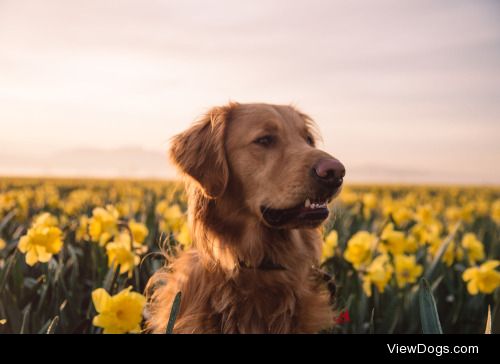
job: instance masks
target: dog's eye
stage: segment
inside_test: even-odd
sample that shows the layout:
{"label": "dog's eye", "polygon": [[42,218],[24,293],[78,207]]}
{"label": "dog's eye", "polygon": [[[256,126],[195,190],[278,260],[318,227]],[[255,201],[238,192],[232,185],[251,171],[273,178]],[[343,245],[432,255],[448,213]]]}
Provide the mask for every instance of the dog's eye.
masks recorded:
{"label": "dog's eye", "polygon": [[268,147],[275,143],[275,137],[271,135],[265,135],[267,136],[260,137],[255,140],[254,139],[254,143],[265,147]]}
{"label": "dog's eye", "polygon": [[314,139],[310,136],[307,136],[306,141],[308,145],[313,146],[315,145]]}

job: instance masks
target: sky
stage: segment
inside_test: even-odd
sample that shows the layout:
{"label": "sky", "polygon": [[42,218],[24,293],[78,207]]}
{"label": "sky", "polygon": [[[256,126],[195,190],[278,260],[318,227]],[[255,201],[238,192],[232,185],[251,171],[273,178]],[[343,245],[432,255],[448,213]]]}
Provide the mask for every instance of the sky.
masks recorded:
{"label": "sky", "polygon": [[166,159],[168,141],[210,107],[232,101],[245,102],[292,103],[315,119],[323,136],[323,148],[343,161],[347,168],[347,182],[472,183],[500,184],[500,2],[480,0],[379,0],[375,1],[261,0],[252,1],[134,0],[0,0],[0,175],[75,175],[167,178],[175,176]]}

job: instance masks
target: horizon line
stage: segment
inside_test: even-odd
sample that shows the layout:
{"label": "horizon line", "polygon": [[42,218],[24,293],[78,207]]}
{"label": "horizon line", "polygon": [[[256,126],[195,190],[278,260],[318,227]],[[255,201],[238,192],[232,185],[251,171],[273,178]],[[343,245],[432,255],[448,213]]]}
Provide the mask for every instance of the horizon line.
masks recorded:
{"label": "horizon line", "polygon": [[[132,176],[128,177],[122,176],[108,176],[86,175],[65,175],[61,174],[47,175],[8,175],[0,172],[0,178],[8,180],[58,180],[62,181],[67,180],[81,180],[85,181],[122,182],[156,182],[179,183],[183,183],[182,178],[173,178],[154,176]],[[489,188],[500,189],[500,183],[493,183],[489,182],[479,183],[448,182],[426,181],[415,181],[415,182],[391,180],[392,181],[365,181],[357,179],[351,182],[344,183],[344,188],[349,186],[364,187],[368,185],[377,186],[394,186],[409,187],[413,186],[426,187],[448,187],[471,188]]]}

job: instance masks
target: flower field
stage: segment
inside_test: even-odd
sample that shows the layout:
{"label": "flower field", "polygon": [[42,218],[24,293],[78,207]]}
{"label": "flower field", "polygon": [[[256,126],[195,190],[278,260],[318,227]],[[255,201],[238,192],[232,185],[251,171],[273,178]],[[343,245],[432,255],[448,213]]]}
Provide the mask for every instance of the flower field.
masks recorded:
{"label": "flower field", "polygon": [[[183,249],[191,244],[185,216],[186,206],[182,186],[174,182],[130,181],[4,179],[0,180],[0,333],[140,333],[142,329],[145,285],[152,273],[165,263],[159,249]],[[338,309],[347,314],[333,332],[348,333],[422,333],[420,301],[423,277],[429,282],[444,333],[484,333],[489,305],[494,315],[500,303],[500,189],[493,188],[381,186],[347,186],[331,207],[332,213],[324,228],[323,268],[335,277]]]}

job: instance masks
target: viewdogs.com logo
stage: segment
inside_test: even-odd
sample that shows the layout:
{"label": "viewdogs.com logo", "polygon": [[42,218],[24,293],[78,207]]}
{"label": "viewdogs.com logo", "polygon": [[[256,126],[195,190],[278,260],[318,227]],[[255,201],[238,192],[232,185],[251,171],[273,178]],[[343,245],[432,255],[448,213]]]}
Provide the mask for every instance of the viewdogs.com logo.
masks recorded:
{"label": "viewdogs.com logo", "polygon": [[446,345],[428,345],[424,344],[410,345],[388,344],[387,343],[387,347],[390,354],[426,354],[435,355],[439,357],[445,354],[478,354],[479,350],[479,346],[456,346],[450,347]]}

